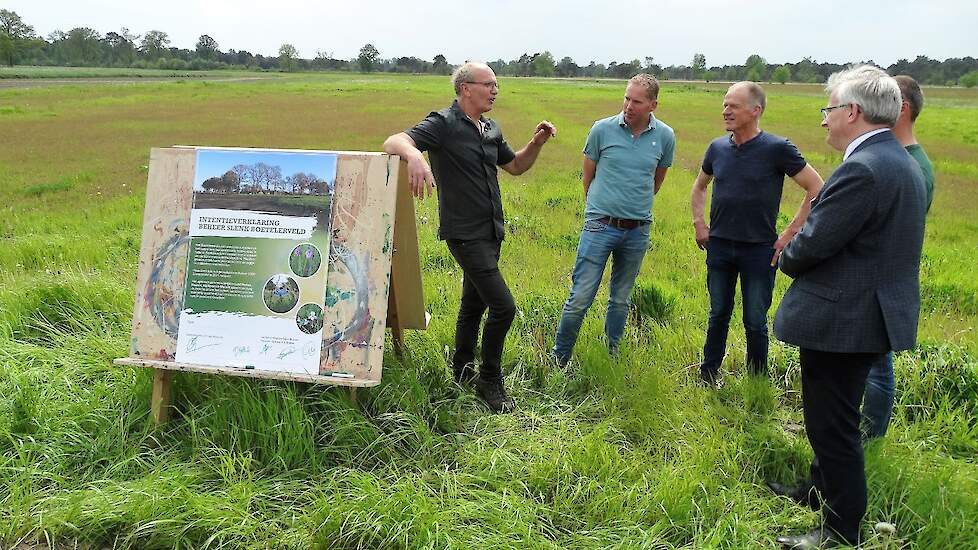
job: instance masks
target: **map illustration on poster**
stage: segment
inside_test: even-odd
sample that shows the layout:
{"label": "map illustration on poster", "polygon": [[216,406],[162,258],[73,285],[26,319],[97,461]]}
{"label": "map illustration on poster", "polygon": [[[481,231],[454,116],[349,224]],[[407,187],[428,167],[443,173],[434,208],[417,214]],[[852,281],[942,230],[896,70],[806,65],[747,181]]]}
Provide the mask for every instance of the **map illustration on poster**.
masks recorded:
{"label": "map illustration on poster", "polygon": [[225,150],[197,148],[189,231],[189,249],[175,360],[186,363],[307,374],[319,374],[330,241],[330,218],[338,157],[333,153]]}

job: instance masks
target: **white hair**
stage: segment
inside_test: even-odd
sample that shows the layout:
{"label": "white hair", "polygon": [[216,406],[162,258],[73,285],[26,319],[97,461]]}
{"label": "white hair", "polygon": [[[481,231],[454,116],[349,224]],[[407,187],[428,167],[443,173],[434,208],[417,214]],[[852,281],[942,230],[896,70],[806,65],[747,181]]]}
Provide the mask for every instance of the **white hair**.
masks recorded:
{"label": "white hair", "polygon": [[489,67],[485,63],[474,61],[466,61],[454,71],[451,78],[456,95],[460,95],[462,83],[463,84],[471,81],[475,69]]}
{"label": "white hair", "polygon": [[883,70],[870,65],[861,65],[831,74],[827,82],[825,90],[834,95],[839,104],[858,104],[866,121],[872,124],[894,125],[899,116],[902,105],[902,97],[898,83]]}

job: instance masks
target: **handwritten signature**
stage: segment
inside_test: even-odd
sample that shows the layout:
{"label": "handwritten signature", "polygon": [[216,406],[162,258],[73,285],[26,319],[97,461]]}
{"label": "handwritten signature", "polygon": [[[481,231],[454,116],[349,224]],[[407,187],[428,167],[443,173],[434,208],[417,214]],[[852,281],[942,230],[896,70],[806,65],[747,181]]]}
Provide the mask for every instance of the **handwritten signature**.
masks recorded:
{"label": "handwritten signature", "polygon": [[219,346],[221,342],[210,344],[205,345],[199,342],[199,336],[193,336],[187,344],[186,349],[188,353],[211,347]]}
{"label": "handwritten signature", "polygon": [[307,358],[319,354],[321,350],[321,345],[318,343],[308,343],[303,347],[302,354],[304,358]]}

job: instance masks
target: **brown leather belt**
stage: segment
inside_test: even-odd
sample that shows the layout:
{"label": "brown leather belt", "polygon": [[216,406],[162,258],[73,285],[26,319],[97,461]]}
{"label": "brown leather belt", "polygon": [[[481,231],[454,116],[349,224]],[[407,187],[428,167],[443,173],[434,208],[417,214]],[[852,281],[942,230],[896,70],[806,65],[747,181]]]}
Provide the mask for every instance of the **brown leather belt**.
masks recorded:
{"label": "brown leather belt", "polygon": [[640,220],[624,219],[607,216],[595,220],[601,223],[624,230],[630,230],[644,225],[649,222],[645,220]]}

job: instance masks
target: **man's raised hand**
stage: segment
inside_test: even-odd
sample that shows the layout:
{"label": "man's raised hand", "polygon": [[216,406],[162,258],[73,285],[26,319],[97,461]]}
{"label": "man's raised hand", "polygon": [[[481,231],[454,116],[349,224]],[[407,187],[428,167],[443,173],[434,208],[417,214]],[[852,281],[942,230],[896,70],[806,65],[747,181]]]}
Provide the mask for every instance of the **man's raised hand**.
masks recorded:
{"label": "man's raised hand", "polygon": [[546,120],[542,120],[536,127],[534,131],[533,142],[538,145],[544,145],[551,137],[555,137],[557,132],[556,127],[550,122]]}

